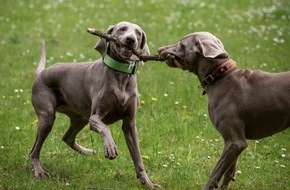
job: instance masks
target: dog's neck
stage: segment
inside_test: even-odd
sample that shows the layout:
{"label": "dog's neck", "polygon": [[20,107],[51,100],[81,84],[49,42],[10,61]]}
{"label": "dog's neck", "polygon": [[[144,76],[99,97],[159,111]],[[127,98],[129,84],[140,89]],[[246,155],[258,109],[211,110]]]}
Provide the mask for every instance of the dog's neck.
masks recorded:
{"label": "dog's neck", "polygon": [[232,60],[229,58],[225,58],[227,59],[213,59],[215,60],[201,59],[198,63],[199,68],[197,74],[197,75],[202,87],[204,88],[202,95],[204,95],[207,93],[207,89],[208,87],[227,75],[233,71],[236,70],[236,63]]}
{"label": "dog's neck", "polygon": [[138,61],[136,61],[132,64],[126,64],[118,61],[112,58],[107,54],[105,54],[103,58],[103,63],[112,69],[117,71],[120,72],[127,74],[135,74],[137,70],[138,66]]}
{"label": "dog's neck", "polygon": [[230,59],[231,58],[215,59],[207,59],[201,56],[199,56],[197,62],[196,74],[200,82],[202,82],[207,75],[220,65]]}
{"label": "dog's neck", "polygon": [[107,49],[107,50],[103,56],[103,63],[110,68],[116,71],[130,75],[134,75],[137,71],[138,67],[138,60],[125,60],[116,55],[118,53],[114,52],[114,49],[111,49],[109,45]]}

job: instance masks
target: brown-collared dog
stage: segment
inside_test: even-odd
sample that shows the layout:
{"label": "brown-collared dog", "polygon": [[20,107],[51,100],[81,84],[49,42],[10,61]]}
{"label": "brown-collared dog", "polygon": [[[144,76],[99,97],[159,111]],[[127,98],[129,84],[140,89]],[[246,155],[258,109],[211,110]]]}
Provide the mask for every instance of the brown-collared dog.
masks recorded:
{"label": "brown-collared dog", "polygon": [[204,88],[209,100],[208,107],[209,114],[212,122],[224,139],[224,149],[221,157],[212,172],[204,189],[210,190],[218,187],[219,180],[223,177],[222,189],[227,189],[230,181],[235,179],[236,167],[237,161],[240,154],[247,146],[247,139],[258,139],[266,137],[282,131],[290,126],[290,72],[270,73],[236,68],[235,62],[230,59],[221,42],[217,37],[207,32],[196,32],[183,37],[177,44],[166,46],[159,48],[159,55],[166,60],[167,65],[171,67],[175,67],[192,72],[196,75]]}

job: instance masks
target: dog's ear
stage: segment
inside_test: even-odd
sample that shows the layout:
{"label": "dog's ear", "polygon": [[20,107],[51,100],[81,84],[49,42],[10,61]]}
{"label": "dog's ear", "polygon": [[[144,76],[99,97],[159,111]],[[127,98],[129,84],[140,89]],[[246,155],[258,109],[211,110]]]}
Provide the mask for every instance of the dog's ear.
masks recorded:
{"label": "dog's ear", "polygon": [[226,52],[222,43],[219,39],[212,35],[208,35],[208,36],[200,38],[201,39],[196,39],[195,47],[194,48],[196,52],[202,55],[206,58],[228,58],[228,53]]}
{"label": "dog's ear", "polygon": [[144,31],[142,31],[142,36],[140,46],[142,56],[143,55],[150,55],[150,51],[147,43],[147,37]]}
{"label": "dog's ear", "polygon": [[[96,49],[94,50],[96,50],[101,54],[102,58],[106,52],[107,46],[107,40],[103,38],[100,38],[98,42],[97,43],[94,48]],[[110,25],[106,31],[105,30],[105,34],[111,34],[114,28],[114,25]]]}

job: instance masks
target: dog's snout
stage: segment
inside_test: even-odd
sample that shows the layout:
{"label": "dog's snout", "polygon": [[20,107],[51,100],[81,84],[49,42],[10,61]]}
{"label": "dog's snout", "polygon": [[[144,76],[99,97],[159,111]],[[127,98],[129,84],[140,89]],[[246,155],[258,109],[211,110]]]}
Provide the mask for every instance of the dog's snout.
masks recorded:
{"label": "dog's snout", "polygon": [[126,43],[129,45],[133,45],[135,43],[135,39],[132,37],[126,37]]}
{"label": "dog's snout", "polygon": [[159,54],[165,51],[166,49],[167,51],[172,47],[170,46],[163,46],[158,48],[158,52]]}
{"label": "dog's snout", "polygon": [[164,47],[159,47],[157,51],[158,51],[158,54],[162,56],[166,56],[168,52],[165,50],[167,50],[166,46],[162,46]]}

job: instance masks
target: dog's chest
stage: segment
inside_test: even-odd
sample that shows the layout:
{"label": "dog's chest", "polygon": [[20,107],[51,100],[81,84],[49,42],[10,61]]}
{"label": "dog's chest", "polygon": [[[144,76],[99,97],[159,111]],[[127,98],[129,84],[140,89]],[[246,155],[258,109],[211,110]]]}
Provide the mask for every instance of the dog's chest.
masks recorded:
{"label": "dog's chest", "polygon": [[[115,90],[110,93],[112,95],[108,103],[109,104],[105,103],[102,107],[106,110],[107,110],[107,113],[103,119],[103,122],[107,124],[110,124],[115,122],[118,120],[122,119],[123,116],[124,118],[124,114],[128,112],[128,109],[134,109],[136,107],[131,105],[137,105],[137,90],[135,94],[133,91],[134,90],[127,91],[124,89],[113,89]],[[134,112],[133,110],[131,111]]]}
{"label": "dog's chest", "polygon": [[115,104],[123,107],[125,105],[128,103],[129,99],[136,97],[136,92],[135,88],[132,87],[128,88],[124,87],[122,88],[117,88],[113,89],[113,93],[115,96]]}
{"label": "dog's chest", "polygon": [[127,93],[121,92],[114,92],[115,96],[116,94],[118,104],[122,106],[124,106],[128,100],[129,99],[129,95]]}
{"label": "dog's chest", "polygon": [[97,109],[99,113],[105,114],[103,121],[108,124],[112,123],[122,118],[127,113],[134,113],[136,110],[129,111],[129,109],[135,109],[137,104],[137,94],[138,96],[136,81],[136,76],[132,75],[125,75],[121,73],[113,73],[110,78],[106,78],[100,88],[94,88],[94,94],[98,94],[94,100],[92,101],[93,103],[92,109]]}
{"label": "dog's chest", "polygon": [[121,106],[123,106],[127,104],[129,99],[133,98],[137,94],[136,85],[136,80],[135,76],[131,75],[132,76],[127,76],[123,77],[124,75],[117,77],[117,81],[113,86],[112,91],[115,96],[116,99],[115,103]]}

